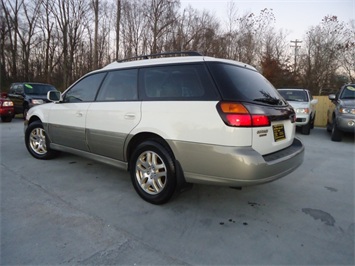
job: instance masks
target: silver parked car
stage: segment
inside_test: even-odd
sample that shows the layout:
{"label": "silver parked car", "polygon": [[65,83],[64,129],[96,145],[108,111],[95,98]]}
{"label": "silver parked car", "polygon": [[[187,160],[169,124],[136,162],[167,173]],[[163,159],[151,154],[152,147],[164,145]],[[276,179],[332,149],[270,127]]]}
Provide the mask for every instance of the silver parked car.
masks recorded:
{"label": "silver parked car", "polygon": [[343,132],[350,132],[355,133],[355,84],[348,84],[341,87],[339,91],[335,94],[330,94],[328,97],[333,103],[328,110],[327,115],[327,129],[331,134],[331,141],[341,141]]}
{"label": "silver parked car", "polygon": [[289,102],[294,109],[296,113],[296,126],[301,127],[301,133],[306,135],[310,135],[310,130],[313,129],[316,115],[316,111],[315,106],[318,102],[318,99],[314,99],[310,91],[306,89],[290,88],[283,88],[278,90],[281,95],[282,95],[285,100]]}

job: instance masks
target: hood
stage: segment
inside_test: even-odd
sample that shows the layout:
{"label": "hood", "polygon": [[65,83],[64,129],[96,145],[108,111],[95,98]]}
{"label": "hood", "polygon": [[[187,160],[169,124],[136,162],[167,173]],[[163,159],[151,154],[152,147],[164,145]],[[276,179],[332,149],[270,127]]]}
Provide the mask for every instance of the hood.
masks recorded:
{"label": "hood", "polygon": [[340,100],[340,104],[341,106],[355,108],[355,99],[342,99],[344,100]]}
{"label": "hood", "polygon": [[28,94],[28,98],[29,97],[33,99],[39,99],[46,100],[47,98],[47,94],[38,95],[36,94]]}
{"label": "hood", "polygon": [[289,101],[288,103],[295,109],[300,108],[309,108],[310,106],[311,105],[307,102],[290,101]]}

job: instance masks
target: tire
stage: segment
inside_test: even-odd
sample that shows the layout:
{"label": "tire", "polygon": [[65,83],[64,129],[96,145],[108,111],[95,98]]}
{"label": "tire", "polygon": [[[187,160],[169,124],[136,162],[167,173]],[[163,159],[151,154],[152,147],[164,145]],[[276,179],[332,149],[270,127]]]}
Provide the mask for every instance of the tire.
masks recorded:
{"label": "tire", "polygon": [[302,126],[301,130],[301,134],[305,135],[309,135],[310,134],[311,126],[311,121],[309,121],[306,125]]}
{"label": "tire", "polygon": [[314,126],[316,115],[315,113],[311,121],[311,129],[314,129]]}
{"label": "tire", "polygon": [[333,121],[331,133],[331,140],[333,141],[340,142],[342,139],[342,133],[339,129],[336,124],[335,118],[334,117]]}
{"label": "tire", "polygon": [[28,112],[29,110],[28,106],[26,104],[23,109],[23,118],[25,121]]}
{"label": "tire", "polygon": [[4,122],[11,122],[12,120],[12,116],[1,116],[1,121]]}
{"label": "tire", "polygon": [[176,190],[177,182],[176,168],[174,162],[173,156],[169,150],[165,146],[154,140],[150,140],[144,142],[137,146],[137,147],[133,153],[130,162],[130,171],[132,184],[139,196],[146,201],[153,204],[163,204],[170,200]]}
{"label": "tire", "polygon": [[332,127],[331,123],[327,122],[326,128],[327,132],[331,132],[332,131]]}
{"label": "tire", "polygon": [[46,159],[51,159],[56,156],[58,152],[55,151],[50,149],[48,139],[44,130],[43,127],[42,123],[39,121],[35,121],[28,126],[25,132],[25,141],[26,147],[29,152],[34,158],[39,159],[48,160]]}

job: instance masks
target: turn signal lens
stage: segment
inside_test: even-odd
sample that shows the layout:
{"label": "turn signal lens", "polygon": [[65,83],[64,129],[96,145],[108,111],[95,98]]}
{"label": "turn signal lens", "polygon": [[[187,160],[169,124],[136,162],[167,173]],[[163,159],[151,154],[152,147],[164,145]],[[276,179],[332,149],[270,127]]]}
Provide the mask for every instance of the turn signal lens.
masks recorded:
{"label": "turn signal lens", "polygon": [[259,114],[250,114],[247,108],[243,104],[239,103],[220,102],[217,106],[220,115],[223,120],[228,126],[239,127],[255,127],[270,126],[270,121],[267,115]]}
{"label": "turn signal lens", "polygon": [[234,113],[245,114],[249,114],[248,110],[242,104],[238,103],[228,103],[222,102],[220,105],[221,109],[223,113]]}

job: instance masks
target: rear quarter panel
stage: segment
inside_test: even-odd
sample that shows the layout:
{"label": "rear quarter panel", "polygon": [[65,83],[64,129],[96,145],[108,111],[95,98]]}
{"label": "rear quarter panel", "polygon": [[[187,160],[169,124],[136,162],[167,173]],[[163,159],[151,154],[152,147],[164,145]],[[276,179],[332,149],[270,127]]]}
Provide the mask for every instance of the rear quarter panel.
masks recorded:
{"label": "rear quarter panel", "polygon": [[250,128],[235,128],[226,126],[222,120],[216,108],[217,101],[188,101],[184,102],[180,101],[153,101],[151,102],[147,101],[142,103],[142,115],[140,124],[130,133],[134,135],[143,132],[152,132],[168,140],[174,140],[215,145],[236,146],[251,146],[252,136]]}

